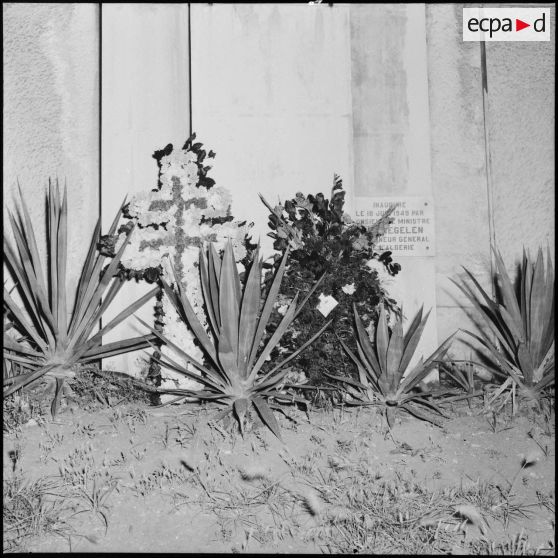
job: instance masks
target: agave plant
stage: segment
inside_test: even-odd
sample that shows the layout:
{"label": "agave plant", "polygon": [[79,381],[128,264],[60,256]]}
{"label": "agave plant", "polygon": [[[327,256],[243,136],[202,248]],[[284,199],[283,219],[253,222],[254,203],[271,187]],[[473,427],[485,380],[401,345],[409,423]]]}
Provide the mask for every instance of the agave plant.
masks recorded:
{"label": "agave plant", "polygon": [[357,404],[382,405],[389,426],[392,426],[397,411],[402,410],[422,419],[438,425],[436,418],[425,410],[430,409],[444,417],[444,414],[438,405],[432,401],[431,394],[418,390],[419,385],[435,367],[440,359],[444,357],[455,334],[447,338],[425,361],[423,356],[413,368],[409,366],[425,327],[430,311],[423,318],[423,307],[419,310],[409,327],[407,333],[403,334],[402,316],[398,317],[391,332],[387,324],[385,308],[381,304],[380,313],[376,327],[375,344],[372,343],[355,308],[356,341],[358,356],[340,339],[345,351],[358,368],[359,382],[337,376],[333,377],[359,389],[355,394]]}
{"label": "agave plant", "polygon": [[164,290],[180,316],[188,325],[205,353],[207,365],[199,362],[153,328],[149,328],[162,341],[171,348],[197,371],[190,370],[166,356],[156,360],[162,365],[202,384],[204,389],[197,390],[160,388],[158,392],[177,395],[177,399],[193,398],[197,400],[213,401],[226,407],[219,418],[232,414],[236,416],[242,433],[247,412],[254,408],[263,422],[277,437],[281,439],[279,427],[271,409],[280,407],[277,403],[298,401],[306,403],[304,399],[287,393],[282,389],[287,371],[284,366],[296,357],[316,339],[329,324],[325,324],[315,335],[289,356],[263,374],[262,369],[271,352],[317,286],[318,281],[298,308],[298,295],[293,299],[277,329],[266,339],[266,327],[276,300],[286,265],[288,250],[284,255],[271,283],[265,302],[262,307],[262,262],[259,256],[259,245],[255,251],[252,264],[243,287],[234,259],[232,244],[228,241],[221,261],[212,243],[207,253],[201,247],[199,261],[201,286],[209,327],[209,334],[201,323],[184,293],[175,274],[174,279],[176,290],[163,280]]}
{"label": "agave plant", "polygon": [[[4,237],[4,257],[13,278],[21,305],[4,286],[4,313],[8,312],[22,338],[16,338],[4,333],[4,359],[24,366],[28,372],[4,380],[4,397],[38,380],[46,374],[56,380],[55,395],[50,411],[55,415],[61,398],[65,379],[73,377],[75,365],[148,347],[153,337],[149,334],[102,345],[102,337],[131,315],[156,293],[157,289],[152,290],[129,306],[95,333],[100,319],[121,288],[123,281],[114,275],[129,239],[128,235],[109,265],[103,270],[105,257],[97,252],[97,245],[100,239],[100,219],[97,223],[81,272],[74,303],[70,313],[66,281],[67,261],[67,190],[61,200],[59,184],[55,186],[49,182],[47,209],[48,218],[47,247],[48,269],[41,261],[30,215],[20,189],[21,209],[16,216],[10,212],[9,216],[16,249]],[[121,212],[121,207],[108,233],[114,235]]]}
{"label": "agave plant", "polygon": [[[7,360],[3,357],[3,378],[4,380],[10,377],[21,373],[21,364],[14,363]],[[13,322],[8,311],[4,305],[3,312],[3,336],[6,337],[6,333],[10,331],[14,332],[15,331]],[[11,294],[15,288],[15,286],[11,286],[13,287],[7,292]],[[6,288],[8,281],[4,281],[4,288]]]}
{"label": "agave plant", "polygon": [[507,381],[511,379],[522,393],[535,402],[540,400],[542,392],[554,383],[555,362],[554,321],[554,274],[549,251],[547,256],[546,271],[542,249],[539,249],[535,263],[524,249],[522,263],[519,269],[519,281],[515,290],[498,249],[493,248],[496,270],[495,282],[498,286],[498,295],[494,301],[480,285],[471,272],[464,268],[473,286],[464,281],[455,283],[477,310],[481,320],[480,333],[466,332],[483,346],[492,362],[489,367],[494,373]]}

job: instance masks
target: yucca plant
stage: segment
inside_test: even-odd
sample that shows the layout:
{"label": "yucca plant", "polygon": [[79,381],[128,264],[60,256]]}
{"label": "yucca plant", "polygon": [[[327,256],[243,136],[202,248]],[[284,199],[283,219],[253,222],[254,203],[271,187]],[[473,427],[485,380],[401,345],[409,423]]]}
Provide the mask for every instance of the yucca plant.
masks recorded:
{"label": "yucca plant", "polygon": [[[17,374],[21,372],[17,369],[21,366],[11,362],[10,362],[3,358],[3,380]],[[7,331],[14,331],[14,325],[12,320],[11,320],[9,312],[4,305],[3,312],[3,335],[5,338]],[[7,292],[11,294],[15,288],[13,285]],[[5,289],[9,281],[4,281],[4,287]]]}
{"label": "yucca plant", "polygon": [[[123,253],[129,241],[128,235],[115,256],[104,270],[105,257],[97,252],[100,236],[100,220],[98,221],[83,265],[74,303],[70,313],[66,281],[67,261],[67,222],[68,212],[66,187],[61,200],[59,184],[49,183],[47,206],[48,223],[47,240],[48,268],[41,261],[32,222],[20,189],[21,207],[17,214],[8,213],[15,242],[15,248],[4,237],[4,258],[14,280],[20,303],[4,288],[4,311],[9,313],[21,337],[17,339],[4,333],[4,359],[24,366],[28,371],[15,377],[4,379],[4,398],[38,380],[46,374],[56,382],[51,409],[52,415],[56,414],[66,379],[73,377],[75,365],[149,347],[150,334],[122,340],[102,345],[102,337],[130,316],[158,291],[153,289],[122,311],[113,319],[96,332],[101,317],[114,299],[123,284],[122,280],[114,276]],[[114,235],[121,213],[121,207],[108,233]]]}
{"label": "yucca plant", "polygon": [[226,244],[222,261],[211,243],[206,254],[201,246],[199,262],[201,286],[210,332],[206,331],[183,292],[179,280],[174,276],[176,290],[163,280],[164,290],[180,316],[189,326],[206,355],[206,364],[197,361],[162,334],[151,328],[152,332],[197,370],[190,370],[166,356],[157,359],[160,364],[202,384],[204,389],[197,390],[160,388],[158,392],[177,395],[177,399],[193,398],[199,401],[212,401],[225,406],[219,418],[234,414],[243,434],[245,420],[248,410],[255,409],[262,421],[277,437],[281,439],[279,427],[271,409],[280,408],[277,403],[298,401],[306,404],[304,399],[286,393],[282,388],[287,371],[284,366],[297,356],[315,340],[330,323],[325,324],[322,328],[296,351],[263,374],[262,369],[272,350],[317,286],[317,282],[298,308],[298,294],[291,302],[283,318],[273,333],[266,339],[266,328],[279,291],[280,284],[285,270],[288,252],[282,257],[262,307],[262,262],[259,255],[260,247],[256,248],[251,266],[243,286],[235,263],[231,241]]}
{"label": "yucca plant", "polygon": [[493,364],[487,366],[492,372],[506,381],[510,379],[517,385],[519,392],[535,402],[539,401],[544,390],[554,384],[555,372],[554,311],[554,272],[551,261],[550,249],[547,252],[546,271],[542,248],[538,250],[537,261],[533,261],[525,250],[519,272],[518,282],[515,289],[498,249],[493,248],[496,270],[494,280],[497,284],[498,290],[495,300],[482,288],[471,272],[464,268],[472,283],[453,281],[466,296],[476,309],[480,318],[479,333],[469,331],[465,332],[478,341],[487,353]]}
{"label": "yucca plant", "polygon": [[403,333],[402,315],[398,317],[391,332],[387,324],[385,309],[382,304],[376,328],[375,343],[370,340],[355,306],[354,311],[356,330],[356,341],[358,356],[340,339],[344,349],[357,367],[360,381],[334,376],[333,377],[357,388],[358,392],[353,392],[356,404],[377,405],[382,407],[389,426],[392,426],[397,410],[403,410],[418,418],[437,424],[436,417],[431,413],[427,413],[427,409],[435,411],[439,415],[444,416],[443,412],[437,404],[432,401],[431,393],[419,391],[418,386],[436,366],[439,360],[444,357],[455,334],[447,338],[425,361],[423,356],[413,368],[409,370],[409,365],[419,342],[430,313],[430,310],[423,318],[423,307],[419,310],[409,327],[407,333]]}

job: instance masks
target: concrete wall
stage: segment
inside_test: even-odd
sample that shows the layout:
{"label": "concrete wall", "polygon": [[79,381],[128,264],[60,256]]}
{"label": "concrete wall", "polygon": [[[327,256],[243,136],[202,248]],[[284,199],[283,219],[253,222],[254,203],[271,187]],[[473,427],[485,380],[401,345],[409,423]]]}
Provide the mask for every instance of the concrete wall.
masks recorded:
{"label": "concrete wall", "polygon": [[[145,192],[157,187],[158,169],[153,153],[171,143],[181,147],[189,135],[188,4],[104,4],[102,10],[102,185],[102,210],[104,227],[109,226],[124,197],[139,192]],[[107,320],[151,289],[151,284],[130,282],[121,291],[106,316]],[[140,370],[145,367],[145,352],[129,354],[105,360],[105,366],[118,370]],[[107,343],[123,336],[132,337],[146,332],[133,318],[105,337]],[[149,323],[153,321],[153,304],[147,303],[136,314]]]}
{"label": "concrete wall", "polygon": [[[360,206],[372,207],[368,199],[380,196],[428,197],[432,195],[430,126],[425,11],[423,4],[361,4],[351,6],[351,54],[353,110],[353,138],[355,185],[354,192]],[[397,277],[398,302],[402,305],[405,317],[411,320],[423,304],[426,311],[433,308],[416,354],[430,354],[437,345],[435,270],[435,255],[425,257],[396,256],[396,260],[402,265],[402,271]]]}
{"label": "concrete wall", "polygon": [[3,48],[4,74],[3,153],[4,217],[7,206],[12,207],[18,179],[24,193],[26,202],[37,223],[36,233],[40,240],[44,238],[45,195],[49,177],[67,181],[69,204],[69,256],[68,277],[70,285],[74,286],[96,222],[99,216],[98,132],[99,98],[98,92],[99,76],[98,6],[94,4],[44,4],[4,3],[3,8]]}
{"label": "concrete wall", "polygon": [[479,43],[463,42],[461,22],[462,5],[426,5],[432,175],[432,185],[435,203],[436,221],[436,288],[438,331],[439,339],[465,324],[466,316],[461,309],[470,305],[449,279],[462,275],[462,264],[472,271],[485,287],[489,289],[490,259],[487,192],[481,76],[480,51]]}
{"label": "concrete wall", "polygon": [[[554,41],[531,43],[486,43],[488,93],[487,122],[491,165],[486,165],[480,43],[462,41],[462,5],[439,4],[426,6],[433,187],[436,207],[437,241],[436,269],[438,330],[440,338],[448,331],[469,325],[466,316],[469,304],[448,279],[462,275],[461,264],[472,271],[486,288],[490,289],[490,250],[488,172],[492,188],[494,236],[511,273],[524,245],[533,251],[547,243],[554,250],[555,221],[554,216],[554,73],[555,51]],[[554,9],[550,37],[554,37]]]}
{"label": "concrete wall", "polygon": [[258,198],[259,191],[273,204],[297,193],[331,192],[334,172],[341,175],[347,188],[353,190],[351,82],[349,7],[336,4],[331,8],[319,5],[192,4],[192,100],[193,128],[207,147],[217,152],[212,175],[218,184],[228,188],[233,194],[233,215],[255,222],[255,230],[261,231],[262,246],[270,253],[271,241],[267,236],[267,211]]}
{"label": "concrete wall", "polygon": [[522,245],[534,252],[541,246],[549,245],[553,253],[555,248],[555,184],[554,180],[555,122],[555,7],[551,12],[550,41],[526,43],[487,43],[487,60],[490,144],[494,190],[494,220],[496,241],[506,262],[510,267],[521,255]]}
{"label": "concrete wall", "polygon": [[188,8],[187,4],[104,4],[102,10],[103,66],[102,95],[102,173],[103,189],[102,204],[104,224],[108,226],[124,197],[156,187],[158,168],[151,154],[171,143],[181,147],[189,135]]}
{"label": "concrete wall", "polygon": [[[433,193],[436,211],[436,258],[418,293],[436,298],[438,338],[464,325],[463,300],[449,281],[465,264],[487,286],[490,268],[489,243],[488,182],[492,183],[494,229],[497,242],[510,268],[524,245],[532,249],[545,242],[554,250],[554,39],[544,43],[487,43],[488,99],[487,121],[491,166],[486,166],[480,44],[461,41],[461,5],[319,5],[191,4],[193,128],[207,147],[217,152],[212,175],[234,194],[234,215],[255,222],[269,251],[267,212],[256,196],[261,191],[271,202],[300,192],[329,191],[334,171],[342,175],[348,189],[360,195],[407,195]],[[67,177],[70,199],[71,255],[76,258],[89,238],[98,214],[98,106],[99,10],[96,4],[4,4],[4,212],[19,178],[34,216],[43,217],[43,192],[49,176]],[[103,6],[103,50],[102,203],[104,219],[109,219],[125,194],[153,187],[158,170],[150,154],[170,142],[182,143],[189,131],[188,12],[187,4],[107,4]],[[407,265],[403,272],[416,285],[418,276]],[[130,289],[128,299],[138,295]]]}

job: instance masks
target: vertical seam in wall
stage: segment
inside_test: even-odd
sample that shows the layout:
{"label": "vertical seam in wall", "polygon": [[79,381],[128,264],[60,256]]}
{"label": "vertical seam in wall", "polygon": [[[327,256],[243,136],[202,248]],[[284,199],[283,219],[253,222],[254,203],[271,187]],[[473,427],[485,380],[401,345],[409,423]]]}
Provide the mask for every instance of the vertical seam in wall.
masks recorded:
{"label": "vertical seam in wall", "polygon": [[492,294],[495,295],[495,287],[493,279],[495,267],[492,246],[496,247],[496,242],[494,222],[493,183],[492,176],[489,125],[488,89],[487,74],[486,42],[480,40],[481,71],[482,83],[482,95],[483,117],[484,132],[485,154],[485,170],[487,194],[489,237],[489,248],[491,281]]}
{"label": "vertical seam in wall", "polygon": [[[102,230],[102,2],[99,2],[98,31],[98,39],[99,43],[98,52],[98,122],[98,218],[101,226],[100,233]],[[102,315],[99,319],[99,330],[103,328]],[[99,361],[102,368],[102,360]]]}
{"label": "vertical seam in wall", "polygon": [[98,104],[98,185],[98,207],[99,219],[102,219],[102,2],[99,2],[98,35],[99,46],[98,53],[98,97],[99,95]]}
{"label": "vertical seam in wall", "polygon": [[192,114],[192,58],[191,25],[191,5],[192,4],[188,3],[188,78],[189,100],[189,136],[191,136],[193,131]]}
{"label": "vertical seam in wall", "polygon": [[352,175],[349,177],[350,189],[350,206],[354,214],[356,210],[356,187],[355,148],[354,118],[353,93],[353,75],[352,52],[352,46],[353,42],[351,22],[351,4],[346,5],[346,14],[348,34],[348,51],[347,56],[349,68],[349,105],[349,122],[350,132],[349,165],[349,169]]}
{"label": "vertical seam in wall", "polygon": [[[436,232],[439,227],[439,221],[436,216],[437,208],[435,193],[433,172],[434,170],[434,158],[433,135],[431,105],[430,66],[428,32],[428,19],[427,4],[423,3],[424,13],[424,45],[426,76],[426,104],[428,113],[428,117],[427,126],[428,124],[429,159],[428,163],[429,167],[429,195],[432,199],[434,224],[434,234],[435,242],[438,237]],[[436,320],[436,339],[439,344],[440,340],[440,332],[438,323],[439,311],[443,306],[439,305],[437,276],[438,272],[438,259],[435,255],[433,259],[434,285],[434,316]]]}

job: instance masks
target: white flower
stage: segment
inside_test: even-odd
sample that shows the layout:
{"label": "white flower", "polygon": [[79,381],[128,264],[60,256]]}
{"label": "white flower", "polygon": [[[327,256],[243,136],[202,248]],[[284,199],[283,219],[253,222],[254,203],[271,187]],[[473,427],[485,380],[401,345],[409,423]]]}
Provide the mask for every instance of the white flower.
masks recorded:
{"label": "white flower", "polygon": [[162,228],[156,229],[152,227],[148,227],[143,229],[135,229],[134,234],[138,238],[134,239],[140,244],[148,245],[154,243],[159,244],[163,240],[163,245],[169,245],[173,244],[171,241],[172,237],[167,230]]}
{"label": "white flower", "polygon": [[285,315],[286,312],[289,306],[290,305],[284,304],[280,306],[279,307],[277,310],[279,314],[284,315]]}
{"label": "white flower", "polygon": [[376,271],[380,284],[384,287],[392,283],[393,277],[389,273],[383,263],[376,259],[373,258],[366,263],[366,264],[370,271]]}
{"label": "white flower", "polygon": [[150,204],[150,201],[147,193],[144,192],[134,195],[130,201],[128,210],[129,214],[133,217],[137,217],[147,212]]}
{"label": "white flower", "polygon": [[377,271],[379,275],[380,273],[385,272],[385,267],[382,262],[381,262],[375,258],[373,258],[366,262],[367,267],[372,271]]}
{"label": "white flower", "polygon": [[137,270],[143,270],[148,268],[155,267],[159,266],[161,261],[161,254],[158,252],[150,250],[146,250],[141,252],[137,255],[131,260],[127,260],[125,264],[129,268]]}
{"label": "white flower", "polygon": [[389,298],[392,298],[398,302],[402,302],[404,294],[402,290],[400,277],[399,275],[393,276],[389,274],[383,263],[374,258],[367,262],[367,265],[371,272],[376,270],[381,288],[386,292]]}
{"label": "white flower", "polygon": [[295,368],[291,368],[285,378],[286,383],[301,384],[307,383],[308,379],[303,371]]}
{"label": "white flower", "polygon": [[152,202],[155,201],[169,201],[173,199],[173,195],[172,190],[166,189],[159,189],[161,190],[151,191],[150,193],[150,197]]}
{"label": "white flower", "polygon": [[304,209],[297,207],[295,213],[295,218],[296,220],[300,220],[303,218],[305,211]]}
{"label": "white flower", "polygon": [[188,151],[187,153],[186,151],[185,159],[187,163],[196,163],[198,158],[197,154],[193,153],[195,152]]}
{"label": "white flower", "polygon": [[349,295],[350,295],[354,294],[355,290],[356,290],[354,282],[350,284],[348,284],[342,287],[342,291]]}
{"label": "white flower", "polygon": [[225,212],[232,203],[232,195],[227,189],[222,187],[215,186],[207,192],[207,196],[208,208],[209,208],[216,212]]}

